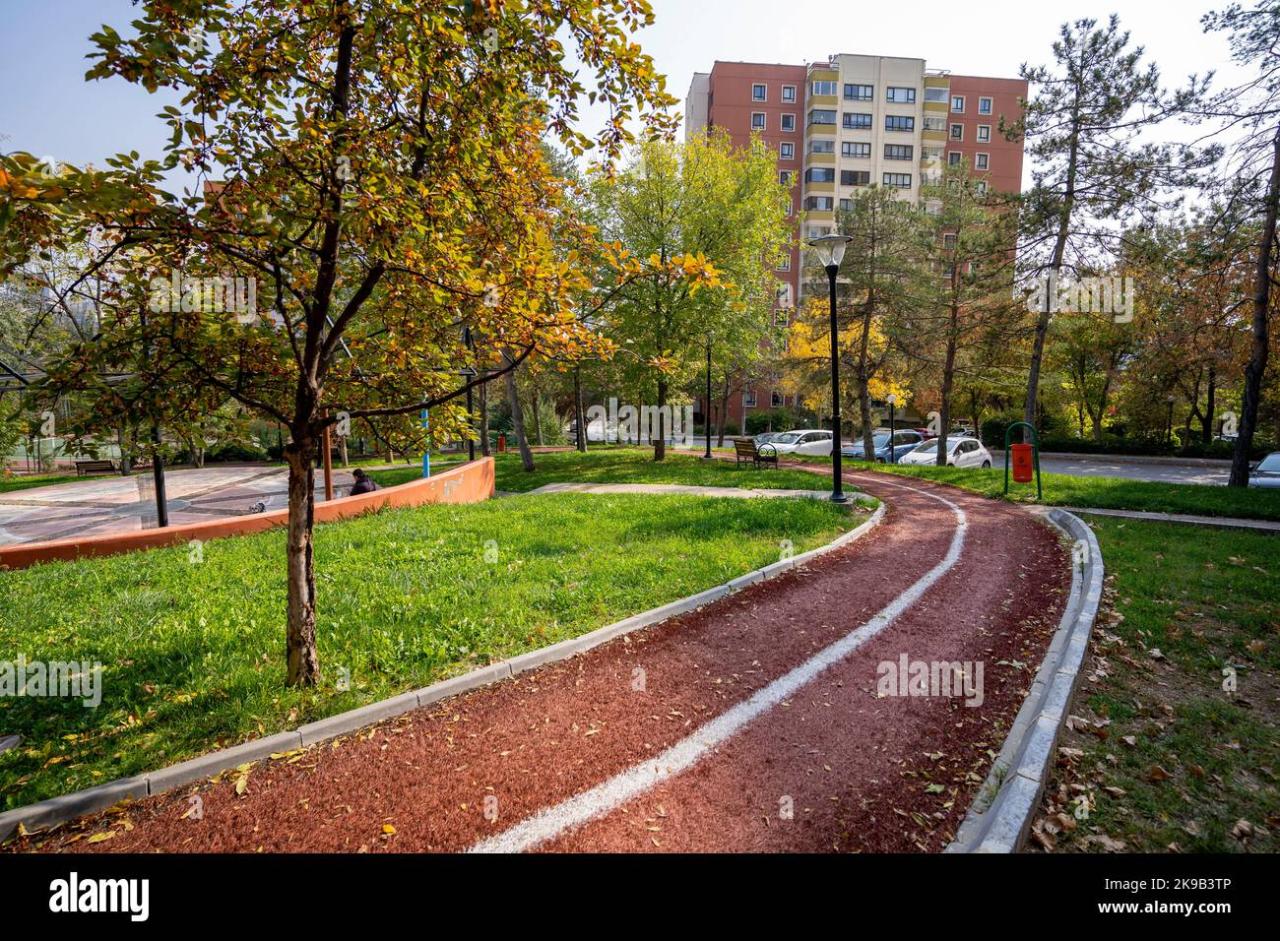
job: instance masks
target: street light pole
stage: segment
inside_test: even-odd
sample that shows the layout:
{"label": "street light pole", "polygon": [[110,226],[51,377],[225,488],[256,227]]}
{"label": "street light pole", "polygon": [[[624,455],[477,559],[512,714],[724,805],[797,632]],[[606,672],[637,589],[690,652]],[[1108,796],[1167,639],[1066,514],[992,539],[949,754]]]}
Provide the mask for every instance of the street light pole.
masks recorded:
{"label": "street light pole", "polygon": [[711,439],[711,421],[712,371],[712,340],[708,335],[706,347],[706,375],[705,379],[706,391],[704,414],[704,433],[706,438],[704,460],[712,460]]}
{"label": "street light pole", "polygon": [[841,426],[838,331],[836,289],[837,277],[846,246],[852,239],[847,235],[831,234],[809,241],[810,245],[818,250],[820,260],[828,276],[829,296],[832,398],[832,422],[833,426],[832,443],[833,488],[830,500],[834,503],[843,504],[848,502],[848,497],[844,494],[842,484]]}
{"label": "street light pole", "polygon": [[1167,425],[1167,431],[1166,442],[1167,446],[1172,447],[1172,434],[1173,412],[1175,397],[1171,392],[1167,397],[1168,410]]}

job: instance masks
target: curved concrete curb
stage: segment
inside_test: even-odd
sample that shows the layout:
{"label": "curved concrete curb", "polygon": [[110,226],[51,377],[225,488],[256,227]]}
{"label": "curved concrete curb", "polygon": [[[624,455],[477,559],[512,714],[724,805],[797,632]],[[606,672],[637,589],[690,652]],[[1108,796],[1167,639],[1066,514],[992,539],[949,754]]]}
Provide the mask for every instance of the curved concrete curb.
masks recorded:
{"label": "curved concrete curb", "polygon": [[295,730],[276,734],[197,757],[148,774],[125,778],[0,813],[0,842],[8,838],[20,824],[28,830],[47,827],[130,800],[155,795],[276,754],[306,747],[554,662],[568,659],[617,637],[645,628],[702,607],[752,584],[777,577],[813,559],[843,547],[867,534],[882,522],[886,509],[883,501],[868,520],[828,544],[769,565],[702,592],[635,615],[590,632],[423,688],[303,725]]}
{"label": "curved concrete curb", "polygon": [[1049,521],[1074,541],[1071,589],[1067,607],[1030,690],[987,779],[945,853],[1011,853],[1019,850],[1028,833],[1055,751],[1056,744],[1075,687],[1102,596],[1104,567],[1097,540],[1090,528],[1079,518],[1058,508],[1044,513]]}

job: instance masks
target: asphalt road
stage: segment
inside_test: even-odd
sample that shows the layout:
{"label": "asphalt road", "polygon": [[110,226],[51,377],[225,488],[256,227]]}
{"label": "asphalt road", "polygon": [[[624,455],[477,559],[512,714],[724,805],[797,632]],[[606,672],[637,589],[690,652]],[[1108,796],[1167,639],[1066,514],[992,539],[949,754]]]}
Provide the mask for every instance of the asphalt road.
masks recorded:
{"label": "asphalt road", "polygon": [[[1074,457],[1046,454],[1041,457],[1042,472],[1082,476],[1114,477],[1145,481],[1215,485],[1226,485],[1229,478],[1229,463],[1224,461],[1189,460],[1166,463],[1149,461],[1136,458],[1109,456],[1082,456]],[[995,467],[1002,466],[1004,452],[992,449]],[[704,440],[699,437],[690,449],[701,450],[704,446]]]}
{"label": "asphalt road", "polygon": [[[1229,478],[1229,466],[1226,462],[1189,460],[1175,463],[1158,463],[1123,457],[1108,456],[1066,457],[1046,454],[1041,456],[1041,468],[1042,472],[1082,476],[1115,477],[1146,481],[1214,485],[1226,485]],[[993,452],[998,467],[1003,459],[1002,452]]]}

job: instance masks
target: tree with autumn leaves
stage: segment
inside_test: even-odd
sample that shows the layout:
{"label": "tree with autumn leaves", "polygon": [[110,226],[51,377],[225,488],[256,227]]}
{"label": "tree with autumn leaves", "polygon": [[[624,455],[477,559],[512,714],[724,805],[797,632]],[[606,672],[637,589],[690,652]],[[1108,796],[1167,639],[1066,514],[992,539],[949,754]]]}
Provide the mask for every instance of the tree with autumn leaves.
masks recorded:
{"label": "tree with autumn leaves", "polygon": [[[614,364],[620,379],[661,410],[703,363],[708,342],[721,362],[752,360],[773,333],[778,283],[775,272],[790,244],[790,190],[779,182],[773,153],[759,140],[737,149],[723,131],[712,131],[680,144],[654,140],[639,145],[632,159],[617,175],[597,174],[591,189],[591,217],[599,220],[600,237],[630,259],[608,265],[629,274],[631,280],[613,294],[599,316],[599,329],[623,354]],[[662,432],[653,441],[656,461],[666,454]]]}
{"label": "tree with autumn leaves", "polygon": [[[182,102],[163,111],[171,131],[163,161],[114,156],[104,171],[64,168],[54,177],[22,155],[6,157],[5,264],[93,236],[98,249],[78,280],[98,283],[105,302],[98,332],[50,367],[49,394],[101,390],[118,363],[127,360],[131,394],[160,418],[172,402],[216,394],[288,428],[287,682],[313,686],[320,678],[313,546],[313,468],[326,431],[343,422],[409,422],[426,408],[438,436],[471,434],[461,398],[469,387],[501,377],[535,351],[554,356],[608,343],[584,325],[571,300],[585,288],[576,252],[551,235],[565,228],[561,183],[549,169],[540,144],[547,133],[578,154],[591,143],[575,126],[586,72],[594,77],[591,100],[607,105],[611,117],[597,141],[607,162],[629,143],[628,122],[637,117],[655,131],[670,129],[664,81],[630,35],[653,18],[645,0],[450,3],[391,0],[144,0],[131,39],[104,26],[88,77],[177,89]],[[253,316],[204,303],[154,302],[153,278],[255,279],[257,308]],[[686,256],[636,260],[613,250],[619,279],[635,277],[638,269],[667,283],[690,285],[714,278],[707,265]],[[182,195],[165,191],[164,175],[182,170],[198,183]],[[588,248],[596,240],[583,226],[570,237]],[[103,408],[123,407],[119,396],[102,395]],[[566,65],[566,45],[573,46],[581,67]]]}

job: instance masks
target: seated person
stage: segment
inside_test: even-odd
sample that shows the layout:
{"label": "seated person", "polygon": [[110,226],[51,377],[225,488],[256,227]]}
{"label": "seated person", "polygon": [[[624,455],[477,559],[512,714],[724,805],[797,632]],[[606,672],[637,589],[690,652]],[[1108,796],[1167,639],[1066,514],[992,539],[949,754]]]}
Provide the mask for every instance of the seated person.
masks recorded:
{"label": "seated person", "polygon": [[355,483],[350,492],[351,496],[373,492],[380,489],[379,485],[374,481],[361,469],[357,468],[353,472]]}

